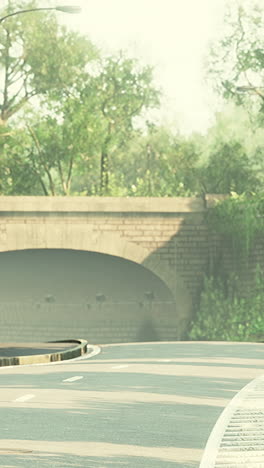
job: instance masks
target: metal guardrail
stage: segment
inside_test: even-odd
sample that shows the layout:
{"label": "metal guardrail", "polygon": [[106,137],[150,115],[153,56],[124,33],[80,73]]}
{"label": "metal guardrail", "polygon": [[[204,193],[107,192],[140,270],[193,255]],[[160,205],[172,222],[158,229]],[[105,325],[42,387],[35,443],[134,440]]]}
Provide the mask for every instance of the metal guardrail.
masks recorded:
{"label": "metal guardrail", "polygon": [[200,464],[200,468],[264,468],[264,375],[255,379],[243,388],[231,401],[227,406],[219,418],[209,438]]}

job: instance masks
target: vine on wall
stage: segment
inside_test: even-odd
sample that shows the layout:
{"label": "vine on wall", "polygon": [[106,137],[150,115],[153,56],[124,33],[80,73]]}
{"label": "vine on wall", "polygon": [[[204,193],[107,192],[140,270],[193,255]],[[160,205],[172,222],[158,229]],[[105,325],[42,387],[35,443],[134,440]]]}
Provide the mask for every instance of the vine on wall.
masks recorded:
{"label": "vine on wall", "polygon": [[[189,338],[199,340],[228,340],[241,341],[264,340],[264,274],[260,267],[256,265],[255,274],[252,278],[252,284],[249,289],[241,288],[241,260],[249,260],[252,247],[257,236],[264,233],[264,194],[239,195],[232,193],[230,197],[216,203],[214,207],[208,210],[206,218],[210,231],[220,234],[223,240],[227,238],[233,250],[233,255],[238,261],[233,263],[233,271],[227,271],[221,261],[214,266],[214,274],[204,278],[204,285],[196,315],[190,327]],[[248,275],[250,270],[246,270]]]}
{"label": "vine on wall", "polygon": [[250,250],[257,235],[264,233],[264,194],[245,194],[239,195],[233,192],[232,192],[230,197],[222,201],[218,201],[213,208],[208,210],[206,218],[209,229],[222,235],[230,238],[234,251],[243,256],[248,256]]}
{"label": "vine on wall", "polygon": [[264,317],[263,313],[264,305],[264,276],[260,269],[257,269],[255,277],[254,286],[248,296],[242,297],[238,294],[237,285],[239,278],[233,274],[224,282],[219,278],[215,278],[211,277],[205,278],[204,287],[201,296],[199,309],[194,320],[191,324],[189,334],[189,339],[194,340],[213,340],[236,341],[264,341]]}

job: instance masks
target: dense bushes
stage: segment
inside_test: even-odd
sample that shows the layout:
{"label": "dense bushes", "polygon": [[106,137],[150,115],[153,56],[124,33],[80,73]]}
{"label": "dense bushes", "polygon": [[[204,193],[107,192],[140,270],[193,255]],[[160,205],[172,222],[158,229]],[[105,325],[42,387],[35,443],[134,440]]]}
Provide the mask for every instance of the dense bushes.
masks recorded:
{"label": "dense bushes", "polygon": [[264,277],[262,272],[258,269],[255,278],[255,285],[244,297],[240,297],[238,284],[239,280],[238,276],[232,274],[225,280],[218,278],[206,277],[204,283],[204,288],[201,295],[199,309],[193,322],[189,333],[189,338],[193,340],[210,340],[247,341],[264,340]]}
{"label": "dense bushes", "polygon": [[249,255],[256,236],[264,233],[264,198],[263,193],[253,194],[248,194],[244,193],[240,195],[234,192],[227,198],[219,202],[211,209],[207,212],[207,223],[210,229],[220,234],[225,237],[229,237],[235,250],[239,255],[244,257]]}
{"label": "dense bushes", "polygon": [[[255,278],[248,278],[251,287],[245,287],[244,280],[241,276],[241,269],[247,267],[256,237],[261,238],[264,232],[264,201],[263,194],[246,194],[238,195],[234,193],[229,197],[218,203],[208,211],[207,220],[209,229],[221,235],[222,241],[229,239],[230,255],[237,260],[233,264],[233,272],[227,272],[223,263],[218,257],[218,264],[213,266],[214,274],[205,278],[199,305],[190,329],[189,338],[199,340],[231,340],[235,341],[264,340],[264,274],[258,265],[256,269]],[[247,275],[251,275],[248,269]]]}

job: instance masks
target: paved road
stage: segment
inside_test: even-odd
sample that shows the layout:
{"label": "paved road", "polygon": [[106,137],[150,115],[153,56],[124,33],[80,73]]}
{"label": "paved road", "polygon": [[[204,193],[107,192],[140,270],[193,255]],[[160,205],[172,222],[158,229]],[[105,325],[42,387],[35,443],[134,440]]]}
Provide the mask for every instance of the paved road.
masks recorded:
{"label": "paved road", "polygon": [[174,343],[144,343],[103,346],[100,354],[90,359],[43,366],[30,366],[0,369],[0,405],[1,409],[0,442],[0,466],[7,468],[16,467],[39,468],[51,467],[114,468],[122,467],[129,468],[198,468],[206,441],[217,419],[232,397],[251,380],[263,373],[263,344],[247,344],[178,342]]}

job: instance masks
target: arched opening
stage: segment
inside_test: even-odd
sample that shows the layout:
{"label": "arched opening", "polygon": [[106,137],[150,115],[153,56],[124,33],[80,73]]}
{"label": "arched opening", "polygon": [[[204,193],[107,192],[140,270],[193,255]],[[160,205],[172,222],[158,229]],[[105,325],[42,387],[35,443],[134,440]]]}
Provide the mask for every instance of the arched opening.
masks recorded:
{"label": "arched opening", "polygon": [[145,292],[153,290],[156,301],[173,301],[173,297],[167,286],[152,272],[134,262],[110,255],[93,252],[63,249],[30,249],[20,251],[4,252],[0,254],[0,266],[1,302],[36,302],[43,301],[47,295],[53,295],[56,303],[72,303],[76,304],[94,302],[98,293],[104,294],[107,300],[113,302],[139,302],[145,300]]}
{"label": "arched opening", "polygon": [[3,339],[14,339],[22,341],[62,339],[71,338],[86,338],[91,341],[100,343],[124,341],[141,341],[167,339],[177,339],[177,320],[173,295],[167,286],[157,275],[135,262],[111,255],[94,252],[66,249],[27,249],[0,253],[0,311]]}

